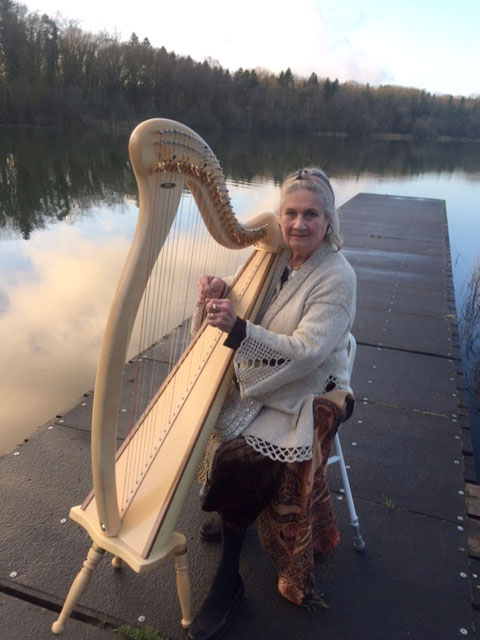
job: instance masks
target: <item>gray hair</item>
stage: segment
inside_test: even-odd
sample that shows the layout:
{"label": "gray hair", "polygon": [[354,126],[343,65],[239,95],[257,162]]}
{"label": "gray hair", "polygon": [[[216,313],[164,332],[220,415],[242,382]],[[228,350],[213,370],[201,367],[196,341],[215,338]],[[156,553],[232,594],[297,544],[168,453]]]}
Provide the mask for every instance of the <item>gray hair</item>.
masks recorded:
{"label": "gray hair", "polygon": [[307,190],[316,194],[320,201],[327,217],[329,225],[324,241],[331,245],[335,250],[339,251],[343,244],[340,236],[339,219],[338,213],[335,207],[335,198],[334,193],[327,175],[322,169],[313,167],[301,169],[288,175],[285,179],[281,187],[281,191],[279,213],[282,212],[286,195],[298,190]]}

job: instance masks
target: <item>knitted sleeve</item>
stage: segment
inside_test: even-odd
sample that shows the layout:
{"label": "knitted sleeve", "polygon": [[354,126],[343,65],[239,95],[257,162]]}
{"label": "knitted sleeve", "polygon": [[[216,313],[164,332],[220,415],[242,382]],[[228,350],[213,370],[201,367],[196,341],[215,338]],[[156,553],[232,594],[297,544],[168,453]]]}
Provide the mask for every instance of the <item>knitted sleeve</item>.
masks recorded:
{"label": "knitted sleeve", "polygon": [[[311,291],[305,303],[302,317],[295,331],[290,335],[278,334],[258,325],[247,322],[246,337],[236,352],[234,362],[237,379],[242,397],[255,398],[278,390],[281,386],[306,376],[323,362],[350,329],[353,321],[355,288],[355,283],[351,282],[341,282],[341,287],[335,287],[334,281],[328,286],[319,286]],[[283,312],[288,314],[288,304]]]}

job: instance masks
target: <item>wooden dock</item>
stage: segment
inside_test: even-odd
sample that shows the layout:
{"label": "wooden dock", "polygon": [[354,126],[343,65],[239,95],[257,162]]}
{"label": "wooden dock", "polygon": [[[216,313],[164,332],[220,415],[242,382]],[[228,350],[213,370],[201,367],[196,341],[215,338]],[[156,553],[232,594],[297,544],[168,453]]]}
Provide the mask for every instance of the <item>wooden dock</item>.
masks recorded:
{"label": "wooden dock", "polygon": [[[438,200],[359,194],[342,207],[342,226],[346,254],[358,276],[357,316],[354,331],[358,346],[353,381],[357,402],[353,416],[342,428],[340,435],[366,549],[363,554],[355,551],[339,476],[334,465],[329,472],[329,481],[343,541],[328,567],[319,572],[318,584],[330,608],[309,612],[292,606],[276,593],[274,569],[251,528],[248,533],[241,566],[247,592],[225,637],[230,639],[299,640],[450,640],[475,637],[476,612],[480,605],[480,547],[475,538],[480,529],[480,493],[475,485],[457,329],[445,202]],[[51,638],[49,626],[85,556],[90,541],[82,529],[68,519],[69,507],[82,501],[90,488],[89,449],[91,393],[87,393],[72,411],[44,426],[31,440],[1,460],[0,599],[2,606],[0,637],[14,640]],[[141,577],[126,569],[117,575],[105,561],[96,573],[77,615],[63,636],[68,639],[113,638],[112,628],[123,622],[135,626],[149,626],[172,640],[183,639],[172,565]],[[199,540],[198,529],[203,517],[197,502],[196,487],[192,489],[178,526],[188,539],[195,612],[199,606],[215,569],[219,547]],[[162,358],[159,350],[145,359]]]}

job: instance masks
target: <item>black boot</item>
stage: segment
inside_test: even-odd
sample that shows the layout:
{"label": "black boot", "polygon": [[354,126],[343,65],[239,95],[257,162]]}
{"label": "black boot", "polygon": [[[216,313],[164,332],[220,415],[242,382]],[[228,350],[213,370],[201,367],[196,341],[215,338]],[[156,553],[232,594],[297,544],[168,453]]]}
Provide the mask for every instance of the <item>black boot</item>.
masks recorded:
{"label": "black boot", "polygon": [[210,590],[200,610],[193,620],[188,632],[188,640],[214,640],[222,635],[227,628],[232,615],[243,595],[243,582],[239,573],[239,560],[246,529],[234,529],[222,524],[222,552],[219,566],[217,570]]}

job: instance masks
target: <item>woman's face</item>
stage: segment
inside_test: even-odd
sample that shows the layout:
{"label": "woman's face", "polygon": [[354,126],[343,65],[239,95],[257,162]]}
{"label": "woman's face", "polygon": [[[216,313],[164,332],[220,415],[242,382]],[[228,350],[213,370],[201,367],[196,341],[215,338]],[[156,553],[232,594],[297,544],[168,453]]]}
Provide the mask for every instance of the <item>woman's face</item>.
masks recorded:
{"label": "woman's face", "polygon": [[280,226],[284,241],[291,251],[293,265],[300,264],[309,258],[319,247],[324,239],[328,225],[328,220],[322,203],[317,194],[305,189],[299,189],[286,195],[280,214]]}

